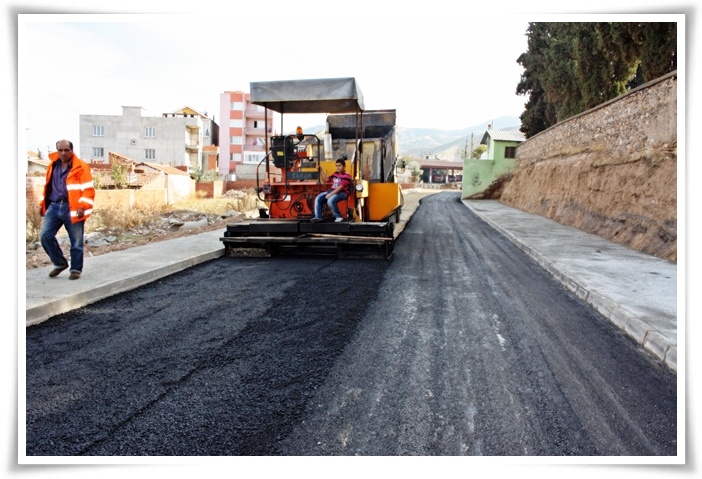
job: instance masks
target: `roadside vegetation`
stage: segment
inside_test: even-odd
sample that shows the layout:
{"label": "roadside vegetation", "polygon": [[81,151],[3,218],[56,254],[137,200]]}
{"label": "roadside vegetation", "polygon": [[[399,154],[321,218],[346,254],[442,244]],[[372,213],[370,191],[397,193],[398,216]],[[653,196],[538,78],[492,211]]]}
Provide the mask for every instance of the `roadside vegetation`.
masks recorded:
{"label": "roadside vegetation", "polygon": [[[107,230],[114,231],[126,231],[138,229],[147,229],[151,226],[163,223],[165,217],[171,217],[177,214],[185,214],[205,216],[223,216],[233,212],[246,213],[264,206],[258,199],[253,191],[237,191],[231,190],[224,196],[217,198],[204,198],[197,194],[166,206],[141,205],[131,208],[116,206],[98,206],[93,212],[86,225],[85,234]],[[37,207],[28,207],[26,213],[26,242],[30,243],[39,241],[42,220]]]}
{"label": "roadside vegetation", "polygon": [[516,62],[525,69],[516,88],[516,94],[528,97],[524,112],[520,115],[521,125],[520,130],[529,138],[557,123],[601,104],[626,92],[677,69],[677,22],[530,22],[526,34],[529,49],[518,57]]}

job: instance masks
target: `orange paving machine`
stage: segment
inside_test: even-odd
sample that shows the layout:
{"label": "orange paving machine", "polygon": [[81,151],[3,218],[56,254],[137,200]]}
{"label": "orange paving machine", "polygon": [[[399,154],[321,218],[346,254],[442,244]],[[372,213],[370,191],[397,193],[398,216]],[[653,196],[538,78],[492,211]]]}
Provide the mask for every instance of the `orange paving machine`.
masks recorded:
{"label": "orange paving machine", "polygon": [[[280,113],[282,129],[284,114],[320,113],[327,114],[323,131],[305,133],[299,126],[295,133],[269,136],[266,128],[266,155],[256,167],[256,192],[267,207],[260,210],[260,218],[245,222],[228,224],[222,240],[229,256],[248,248],[260,248],[271,254],[327,254],[342,257],[392,257],[394,245],[394,225],[400,218],[403,196],[396,177],[397,147],[396,110],[364,110],[363,97],[354,77],[326,79],[259,82],[250,83],[251,103],[265,107],[265,126],[269,111]],[[330,183],[322,180],[335,172],[335,161],[344,158],[347,171],[353,180],[347,198],[337,204],[344,221],[336,222],[325,205],[323,221],[313,222],[316,196],[330,189]]]}

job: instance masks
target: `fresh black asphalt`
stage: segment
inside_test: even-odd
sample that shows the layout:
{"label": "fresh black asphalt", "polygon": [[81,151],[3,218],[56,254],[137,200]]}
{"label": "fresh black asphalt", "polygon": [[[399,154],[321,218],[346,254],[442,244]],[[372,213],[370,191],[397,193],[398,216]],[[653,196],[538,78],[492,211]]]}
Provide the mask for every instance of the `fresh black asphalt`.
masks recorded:
{"label": "fresh black asphalt", "polygon": [[26,455],[562,455],[675,455],[677,451],[677,376],[648,355],[640,346],[571,293],[460,203],[459,193],[442,193],[425,198],[396,243],[394,260],[342,260],[326,257],[220,258],[185,270],[148,285],[53,318],[26,330]]}

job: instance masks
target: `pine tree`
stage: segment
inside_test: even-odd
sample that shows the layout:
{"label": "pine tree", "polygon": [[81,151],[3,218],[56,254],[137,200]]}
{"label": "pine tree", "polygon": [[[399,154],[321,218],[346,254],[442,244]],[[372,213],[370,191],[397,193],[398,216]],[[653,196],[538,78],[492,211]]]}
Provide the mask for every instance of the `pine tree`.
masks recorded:
{"label": "pine tree", "polygon": [[525,68],[516,89],[516,94],[530,97],[521,116],[522,124],[520,129],[528,138],[565,119],[601,104],[639,85],[675,70],[677,66],[677,23],[628,22],[572,23],[541,22],[530,23],[527,29],[528,49],[516,61]]}

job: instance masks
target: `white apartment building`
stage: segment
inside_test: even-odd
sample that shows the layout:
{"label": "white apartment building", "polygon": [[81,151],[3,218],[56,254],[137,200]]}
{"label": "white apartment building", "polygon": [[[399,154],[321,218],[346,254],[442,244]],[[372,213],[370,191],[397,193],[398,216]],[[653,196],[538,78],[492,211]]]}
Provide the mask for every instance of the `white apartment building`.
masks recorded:
{"label": "white apartment building", "polygon": [[80,115],[79,124],[80,148],[79,157],[87,161],[108,163],[110,152],[114,152],[134,160],[173,166],[187,166],[189,171],[195,168],[203,168],[204,164],[203,146],[217,145],[219,141],[218,125],[205,114],[186,106],[178,110],[158,116],[144,116],[144,108],[136,106],[122,106],[122,115]]}

